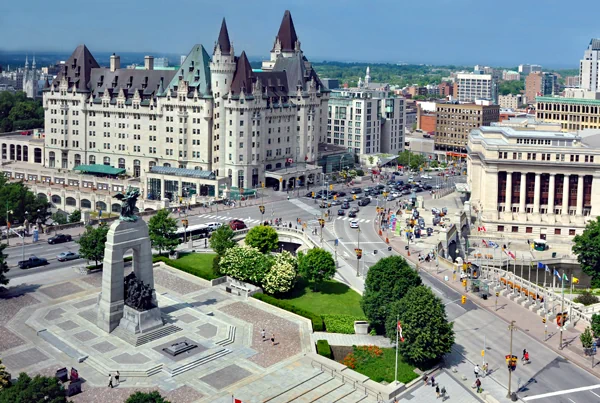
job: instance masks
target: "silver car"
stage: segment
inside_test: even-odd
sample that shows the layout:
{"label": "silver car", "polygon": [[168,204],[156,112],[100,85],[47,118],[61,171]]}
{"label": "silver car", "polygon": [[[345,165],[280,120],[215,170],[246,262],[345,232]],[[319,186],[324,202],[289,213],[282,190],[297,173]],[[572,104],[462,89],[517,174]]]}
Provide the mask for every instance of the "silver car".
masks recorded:
{"label": "silver car", "polygon": [[78,259],[80,258],[79,254],[75,252],[67,251],[68,252],[64,252],[60,253],[57,257],[57,260],[62,262],[65,261],[73,260]]}

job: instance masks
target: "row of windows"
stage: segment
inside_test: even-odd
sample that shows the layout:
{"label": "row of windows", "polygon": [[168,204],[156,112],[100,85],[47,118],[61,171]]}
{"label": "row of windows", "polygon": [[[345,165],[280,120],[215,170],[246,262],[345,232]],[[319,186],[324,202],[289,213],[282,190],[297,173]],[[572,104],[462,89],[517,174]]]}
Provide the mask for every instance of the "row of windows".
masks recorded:
{"label": "row of windows", "polygon": [[[497,231],[500,232],[506,232],[504,231],[509,229],[503,225],[498,225],[497,227]],[[518,233],[519,231],[519,226],[511,226],[510,229],[512,233]],[[554,235],[561,235],[562,233],[562,229],[560,228],[555,228],[554,231]],[[576,234],[576,230],[574,229],[568,229],[568,235],[571,236],[575,236]],[[533,233],[533,227],[525,227],[525,233]]]}
{"label": "row of windows", "polygon": [[[594,163],[594,156],[586,155],[582,156],[577,154],[569,154],[569,162],[577,162]],[[524,155],[526,156],[526,160],[537,160],[538,153],[530,153],[512,152],[512,160],[522,160]],[[551,153],[540,153],[540,161],[551,161]],[[555,157],[553,161],[558,161],[563,162],[567,159],[565,154],[555,154]],[[508,159],[509,153],[500,151],[498,154],[498,159]]]}

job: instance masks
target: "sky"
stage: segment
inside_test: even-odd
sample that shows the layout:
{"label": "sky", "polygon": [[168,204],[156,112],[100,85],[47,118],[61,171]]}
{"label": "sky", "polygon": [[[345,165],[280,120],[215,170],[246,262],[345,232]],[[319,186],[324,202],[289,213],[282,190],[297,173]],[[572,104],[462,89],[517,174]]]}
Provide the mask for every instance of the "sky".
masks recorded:
{"label": "sky", "polygon": [[600,0],[576,0],[572,7],[560,0],[527,1],[515,0],[255,0],[248,1],[232,0],[60,0],[56,2],[29,0],[25,3],[7,0],[0,11],[0,51],[69,51],[84,42],[91,51],[164,53],[186,54],[195,43],[202,43],[210,54],[224,16],[237,54],[244,50],[253,57],[267,56],[272,47],[284,10],[290,9],[304,54],[311,60],[426,63],[431,64],[479,64],[509,67],[524,63],[533,63],[551,67],[577,67],[585,49],[592,37],[600,37],[600,27],[596,17],[600,12]]}

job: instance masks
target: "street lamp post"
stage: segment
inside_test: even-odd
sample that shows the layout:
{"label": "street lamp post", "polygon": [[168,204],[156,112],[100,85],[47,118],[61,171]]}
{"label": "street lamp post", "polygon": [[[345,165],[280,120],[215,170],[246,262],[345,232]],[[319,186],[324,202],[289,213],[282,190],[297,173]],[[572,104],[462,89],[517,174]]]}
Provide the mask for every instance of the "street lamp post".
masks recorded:
{"label": "street lamp post", "polygon": [[[518,329],[515,325],[515,321],[513,320],[509,323],[508,329],[510,332],[510,347],[509,354],[510,360],[512,360],[513,352],[512,353],[513,339],[513,331]],[[509,370],[508,377],[508,391],[507,398],[511,398],[511,383],[512,371],[509,365],[508,372]]]}
{"label": "street lamp post", "polygon": [[9,240],[10,230],[9,232],[10,228],[9,214],[13,214],[13,211],[8,209],[8,206],[9,204],[7,200],[6,207],[6,222],[7,228],[6,232],[7,240],[7,246],[10,245]]}
{"label": "street lamp post", "polygon": [[[360,227],[358,227],[357,232],[357,249],[360,250]],[[357,267],[356,276],[359,277],[359,266],[360,260],[358,254],[357,255]]]}

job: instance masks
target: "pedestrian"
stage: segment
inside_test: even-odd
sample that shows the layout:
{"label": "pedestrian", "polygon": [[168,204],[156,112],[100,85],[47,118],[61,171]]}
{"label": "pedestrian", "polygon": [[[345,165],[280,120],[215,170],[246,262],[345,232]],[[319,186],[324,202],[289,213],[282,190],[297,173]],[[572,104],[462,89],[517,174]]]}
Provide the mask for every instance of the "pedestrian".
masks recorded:
{"label": "pedestrian", "polygon": [[474,370],[475,378],[478,379],[480,373],[480,369],[478,365],[476,364],[474,368]]}
{"label": "pedestrian", "polygon": [[206,250],[207,246],[207,238],[205,238],[204,241],[204,247]]}
{"label": "pedestrian", "polygon": [[111,373],[109,373],[109,380],[108,387],[113,388],[113,377]]}
{"label": "pedestrian", "polygon": [[481,380],[479,379],[477,379],[475,383],[476,385],[476,389],[477,393],[481,393]]}
{"label": "pedestrian", "polygon": [[116,386],[119,386],[120,382],[119,380],[120,378],[120,374],[118,370],[115,375]]}
{"label": "pedestrian", "polygon": [[423,379],[424,381],[424,386],[426,386],[428,382],[428,377],[426,374]]}
{"label": "pedestrian", "polygon": [[485,362],[482,368],[483,371],[483,375],[484,377],[487,376],[488,372],[488,364],[489,363]]}
{"label": "pedestrian", "polygon": [[266,334],[265,329],[262,329],[261,334],[263,343],[266,339]]}
{"label": "pedestrian", "polygon": [[436,386],[436,398],[437,400],[440,396],[440,390],[439,386]]}
{"label": "pedestrian", "polygon": [[435,378],[433,374],[431,377],[431,384],[433,388],[435,385]]}
{"label": "pedestrian", "polygon": [[275,345],[275,337],[274,332],[271,337],[271,341],[273,346]]}

